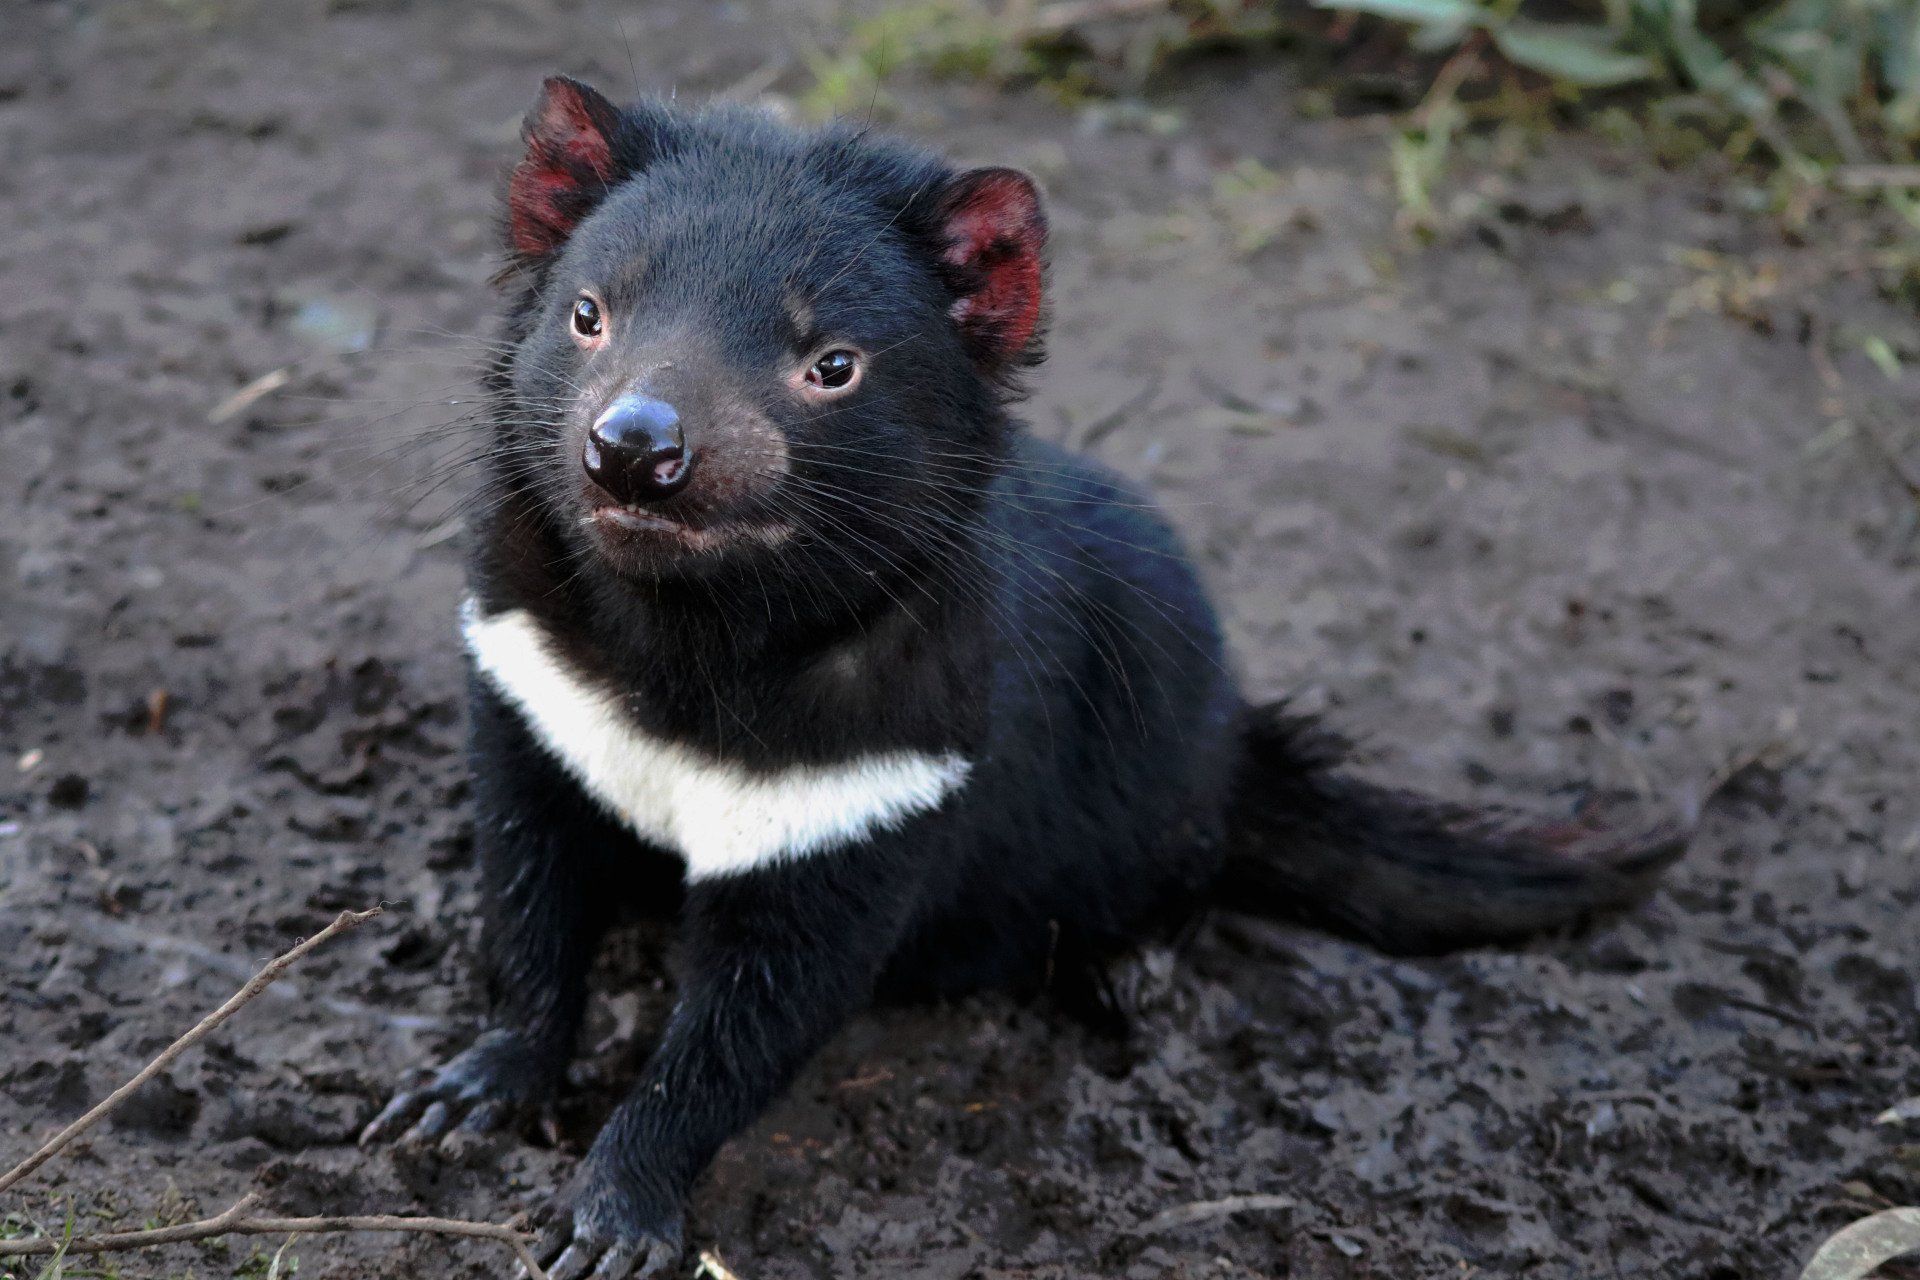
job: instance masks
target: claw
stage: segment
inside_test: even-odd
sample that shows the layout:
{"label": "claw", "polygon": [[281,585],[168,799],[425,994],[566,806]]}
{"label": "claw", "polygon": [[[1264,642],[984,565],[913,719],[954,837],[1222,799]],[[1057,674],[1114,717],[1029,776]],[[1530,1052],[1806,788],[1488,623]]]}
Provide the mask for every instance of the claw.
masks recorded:
{"label": "claw", "polygon": [[618,1244],[604,1255],[598,1268],[592,1273],[595,1280],[647,1280],[664,1272],[677,1256],[677,1247],[669,1243],[653,1239],[626,1241]]}
{"label": "claw", "polygon": [[496,1029],[482,1035],[468,1049],[451,1059],[426,1084],[400,1092],[361,1132],[361,1145],[392,1140],[397,1134],[408,1145],[438,1142],[456,1130],[470,1136],[505,1127],[526,1107],[546,1094],[551,1085],[537,1055],[512,1032]]}
{"label": "claw", "polygon": [[580,1218],[561,1212],[558,1221],[544,1230],[533,1251],[552,1280],[642,1280],[663,1275],[680,1254],[677,1226],[662,1234],[644,1231],[631,1234],[621,1231],[611,1236],[593,1233]]}
{"label": "claw", "polygon": [[533,1253],[554,1280],[636,1280],[663,1275],[679,1256],[684,1223],[678,1209],[663,1211],[653,1205],[616,1170],[609,1171],[592,1155],[567,1188],[549,1198],[534,1211],[541,1232]]}
{"label": "claw", "polygon": [[550,1280],[576,1280],[586,1274],[593,1262],[594,1252],[592,1247],[579,1240],[569,1245],[548,1269]]}
{"label": "claw", "polygon": [[458,1126],[459,1130],[473,1134],[488,1133],[503,1127],[512,1116],[513,1109],[510,1104],[496,1099],[482,1102],[472,1110]]}
{"label": "claw", "polygon": [[443,1136],[452,1125],[455,1115],[445,1100],[435,1100],[428,1105],[421,1117],[403,1139],[403,1143],[410,1145],[429,1143]]}
{"label": "claw", "polygon": [[641,1280],[664,1273],[679,1255],[679,1245],[666,1241],[656,1241],[649,1244],[646,1258],[636,1275]]}
{"label": "claw", "polygon": [[455,1163],[464,1163],[489,1146],[487,1138],[507,1125],[514,1112],[512,1105],[496,1100],[481,1102],[446,1133],[439,1141],[437,1149],[442,1158]]}
{"label": "claw", "polygon": [[594,1277],[609,1280],[623,1280],[631,1274],[634,1263],[640,1259],[643,1251],[651,1255],[652,1249],[642,1242],[630,1240],[617,1242],[605,1253],[592,1273]]}
{"label": "claw", "polygon": [[359,1139],[360,1145],[365,1146],[384,1140],[411,1120],[424,1104],[425,1099],[421,1091],[409,1090],[397,1094],[366,1126]]}

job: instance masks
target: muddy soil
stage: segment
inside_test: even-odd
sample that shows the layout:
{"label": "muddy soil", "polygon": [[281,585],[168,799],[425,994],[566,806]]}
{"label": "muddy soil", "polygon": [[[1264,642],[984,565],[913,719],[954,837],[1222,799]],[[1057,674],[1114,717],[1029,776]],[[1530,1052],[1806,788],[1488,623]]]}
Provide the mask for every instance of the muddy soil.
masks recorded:
{"label": "muddy soil", "polygon": [[[1182,947],[1118,966],[1133,1030],[1117,1043],[1048,1008],[993,998],[861,1017],[700,1186],[690,1236],[747,1277],[1791,1277],[1819,1238],[1868,1208],[1920,1201],[1919,1134],[1872,1125],[1874,1113],[1919,1091],[1920,509],[1889,461],[1920,410],[1920,376],[1890,380],[1859,352],[1867,335],[1920,352],[1913,318],[1878,300],[1862,272],[1868,232],[1843,216],[1790,244],[1710,170],[1671,172],[1577,137],[1460,178],[1458,221],[1425,249],[1395,233],[1384,118],[1301,118],[1296,67],[1268,59],[1206,66],[1168,89],[1171,133],[970,85],[901,84],[889,118],[960,154],[1033,169],[1055,202],[1055,358],[1035,386],[1031,422],[1151,484],[1204,556],[1252,691],[1298,694],[1374,744],[1372,768],[1462,797],[1538,801],[1580,778],[1698,797],[1723,780],[1694,852],[1646,907],[1577,937],[1413,962],[1247,918],[1211,919]],[[540,75],[557,70],[693,95],[802,89],[806,42],[832,42],[830,11],[759,3],[628,6],[624,38],[607,4],[200,1],[127,6],[6,2],[0,12],[0,619],[0,1153],[9,1159],[122,1080],[268,957],[344,908],[388,902],[388,914],[313,959],[0,1208],[95,1225],[215,1211],[250,1188],[287,1213],[386,1211],[506,1218],[564,1177],[666,1005],[657,935],[622,933],[609,954],[561,1150],[505,1140],[456,1162],[351,1143],[390,1085],[464,1041],[475,1025],[473,880],[463,800],[455,508],[473,435],[456,427],[489,311],[495,182]],[[502,1275],[507,1260],[487,1245],[336,1236],[297,1243],[301,1277]],[[263,1274],[261,1241],[122,1259],[122,1276]],[[1287,1203],[1141,1230],[1167,1208],[1254,1193]],[[1246,197],[1218,179],[1249,158],[1279,177]],[[281,386],[236,408],[233,393],[278,370]]]}

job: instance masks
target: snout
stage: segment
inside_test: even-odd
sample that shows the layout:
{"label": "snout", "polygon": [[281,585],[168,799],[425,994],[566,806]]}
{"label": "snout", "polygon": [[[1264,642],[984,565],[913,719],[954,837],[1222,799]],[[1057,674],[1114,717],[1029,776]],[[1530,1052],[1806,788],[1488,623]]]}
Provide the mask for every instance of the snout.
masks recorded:
{"label": "snout", "polygon": [[677,410],[669,402],[631,392],[618,397],[591,425],[582,453],[582,463],[588,478],[618,501],[632,506],[665,501],[685,488],[693,473],[693,461]]}

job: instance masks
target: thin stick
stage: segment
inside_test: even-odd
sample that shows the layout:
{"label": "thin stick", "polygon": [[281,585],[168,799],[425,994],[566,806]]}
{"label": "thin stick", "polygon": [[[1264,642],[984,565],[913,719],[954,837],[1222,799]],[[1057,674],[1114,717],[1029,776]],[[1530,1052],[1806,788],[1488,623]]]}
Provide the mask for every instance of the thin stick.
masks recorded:
{"label": "thin stick", "polygon": [[206,1238],[232,1231],[258,1199],[257,1193],[250,1193],[214,1218],[166,1227],[94,1237],[54,1238],[0,1241],[0,1257],[41,1255],[64,1251],[75,1253],[101,1252],[117,1246],[107,1245],[108,1241],[126,1241],[116,1247],[128,1249],[154,1246]]}
{"label": "thin stick", "polygon": [[1868,191],[1889,188],[1920,188],[1920,165],[1881,164],[1838,165],[1831,174],[1833,184],[1844,190],[1855,191]]}
{"label": "thin stick", "polygon": [[380,906],[363,912],[342,912],[328,927],[269,962],[232,997],[177,1040],[124,1085],[46,1142],[42,1147],[0,1177],[0,1193],[10,1189],[83,1133],[125,1102],[127,1098],[267,988],[298,960],[334,937],[382,913]]}
{"label": "thin stick", "polygon": [[418,1233],[493,1240],[509,1245],[533,1280],[548,1280],[526,1246],[531,1237],[507,1225],[440,1218],[387,1215],[355,1215],[286,1218],[246,1216],[259,1197],[251,1193],[216,1217],[167,1227],[64,1239],[52,1238],[0,1241],[0,1257],[103,1254],[202,1240],[229,1235],[285,1235],[360,1232]]}

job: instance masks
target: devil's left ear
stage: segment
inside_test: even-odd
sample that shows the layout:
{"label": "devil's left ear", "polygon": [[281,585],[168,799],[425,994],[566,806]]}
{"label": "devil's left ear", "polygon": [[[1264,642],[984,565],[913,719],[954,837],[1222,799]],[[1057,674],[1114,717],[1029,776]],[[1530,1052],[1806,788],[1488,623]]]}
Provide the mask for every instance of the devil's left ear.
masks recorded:
{"label": "devil's left ear", "polygon": [[1036,341],[1042,312],[1043,265],[1047,226],[1040,195],[1031,178],[1016,169],[994,167],[965,171],[949,181],[940,194],[936,220],[942,265],[956,296],[951,311],[972,356],[990,371],[1020,362]]}
{"label": "devil's left ear", "polygon": [[522,125],[526,151],[512,173],[508,189],[507,226],[509,248],[523,259],[542,260],[563,245],[579,221],[586,217],[631,165],[620,111],[593,88],[566,77],[555,76],[544,81],[542,95]]}

